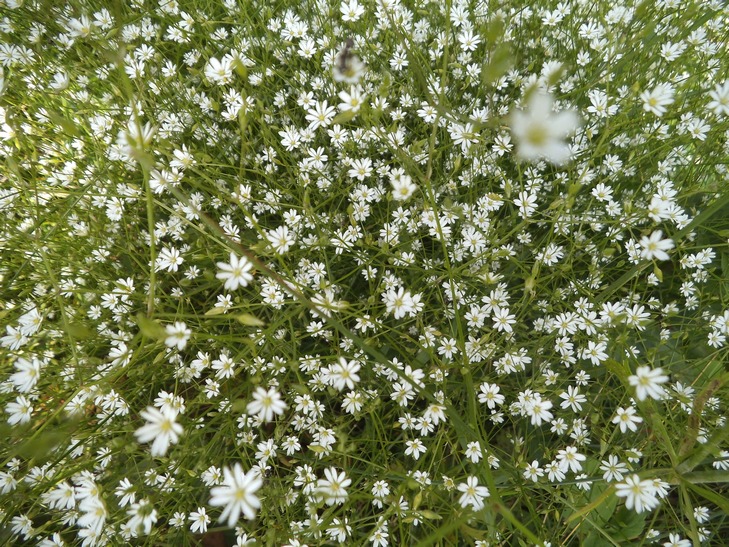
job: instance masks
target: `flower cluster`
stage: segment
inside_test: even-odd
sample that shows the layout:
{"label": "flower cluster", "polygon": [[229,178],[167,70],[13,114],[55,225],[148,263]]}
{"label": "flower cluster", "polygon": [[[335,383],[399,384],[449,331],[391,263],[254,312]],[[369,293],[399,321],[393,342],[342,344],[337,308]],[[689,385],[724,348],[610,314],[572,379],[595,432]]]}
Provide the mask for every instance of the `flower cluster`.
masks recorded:
{"label": "flower cluster", "polygon": [[726,535],[725,503],[727,385],[724,376],[729,328],[726,207],[729,148],[729,7],[717,0],[597,3],[376,0],[206,2],[131,0],[106,9],[94,2],[0,1],[0,160],[2,164],[0,296],[0,407],[5,425],[0,486],[2,533],[15,545],[189,544],[214,542],[210,525],[230,529],[236,543],[391,545],[447,542],[472,545],[663,542],[667,545],[713,544]]}

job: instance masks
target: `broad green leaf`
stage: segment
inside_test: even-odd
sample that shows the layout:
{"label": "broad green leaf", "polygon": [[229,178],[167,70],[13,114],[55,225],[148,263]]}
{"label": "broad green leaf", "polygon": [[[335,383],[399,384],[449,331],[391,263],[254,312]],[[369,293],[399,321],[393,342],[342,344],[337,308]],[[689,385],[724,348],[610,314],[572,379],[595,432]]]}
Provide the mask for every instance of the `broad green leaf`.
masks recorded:
{"label": "broad green leaf", "polygon": [[619,541],[635,539],[643,533],[646,523],[646,513],[636,513],[635,511],[624,508],[618,512],[614,521],[615,527],[611,535],[614,539]]}

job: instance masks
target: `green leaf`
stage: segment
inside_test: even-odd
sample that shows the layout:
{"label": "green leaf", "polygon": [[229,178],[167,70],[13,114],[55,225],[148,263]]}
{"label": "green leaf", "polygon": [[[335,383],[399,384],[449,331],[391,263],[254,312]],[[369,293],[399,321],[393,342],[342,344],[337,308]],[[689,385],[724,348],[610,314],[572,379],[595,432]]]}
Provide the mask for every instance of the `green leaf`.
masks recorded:
{"label": "green leaf", "polygon": [[241,314],[235,316],[235,319],[242,324],[246,326],[262,327],[265,326],[265,322],[261,320],[250,314],[245,313]]}
{"label": "green leaf", "polygon": [[663,275],[662,270],[658,267],[657,263],[654,263],[654,267],[653,272],[660,282],[663,282]]}
{"label": "green leaf", "polygon": [[430,510],[420,510],[419,513],[422,517],[428,520],[442,520],[443,517],[441,515]]}
{"label": "green leaf", "polygon": [[592,547],[614,547],[614,543],[609,541],[603,537],[599,531],[593,529],[582,541],[582,545],[588,545]]}
{"label": "green leaf", "polygon": [[239,62],[236,62],[234,66],[235,71],[241,78],[246,79],[247,77],[248,72],[246,67],[243,63]]}
{"label": "green leaf", "polygon": [[93,331],[84,325],[77,323],[70,323],[66,325],[65,324],[64,329],[69,336],[75,339],[81,340],[90,338],[94,333]]}
{"label": "green leaf", "polygon": [[616,540],[629,540],[637,538],[642,534],[645,527],[646,516],[645,512],[640,514],[626,508],[623,508],[617,515],[616,519],[613,521],[615,525],[614,531],[611,531],[612,538]]}
{"label": "green leaf", "polygon": [[600,507],[613,493],[613,488],[608,488],[594,499],[591,503],[586,506],[581,508],[577,511],[571,514],[566,520],[568,524],[587,515],[592,511]]}
{"label": "green leaf", "polygon": [[617,496],[609,495],[605,498],[602,494],[609,492],[610,488],[606,485],[604,486],[600,485],[600,487],[593,487],[591,494],[591,502],[600,499],[600,503],[596,507],[595,511],[602,521],[604,523],[608,523],[613,515],[617,506],[618,500]]}
{"label": "green leaf", "polygon": [[332,124],[341,124],[346,123],[352,120],[358,113],[350,110],[348,111],[344,111],[335,116],[332,121]]}
{"label": "green leaf", "polygon": [[136,317],[136,322],[141,332],[145,337],[156,340],[162,340],[166,336],[164,327],[154,320],[146,317],[143,313],[139,312]]}
{"label": "green leaf", "polygon": [[59,444],[66,438],[65,433],[49,431],[42,435],[27,442],[18,450],[18,454],[27,459],[32,458],[38,460],[42,460]]}
{"label": "green leaf", "polygon": [[53,123],[56,127],[61,127],[66,134],[70,136],[74,137],[78,135],[78,129],[75,123],[68,119],[58,112],[53,110],[47,110],[48,117]]}
{"label": "green leaf", "polygon": [[685,474],[680,477],[685,480],[694,484],[716,483],[720,483],[724,484],[729,483],[729,471],[721,470],[707,470],[703,471],[697,471]]}
{"label": "green leaf", "polygon": [[494,83],[513,67],[514,63],[511,49],[508,44],[500,44],[492,53],[488,61],[483,64],[481,72],[481,82],[485,85],[489,85]]}
{"label": "green leaf", "polygon": [[729,514],[729,499],[721,495],[716,492],[682,479],[682,483],[686,485],[690,490],[716,505],[726,514]]}
{"label": "green leaf", "polygon": [[247,401],[244,399],[235,399],[231,404],[231,411],[236,414],[238,413],[242,413],[246,412],[247,405]]}

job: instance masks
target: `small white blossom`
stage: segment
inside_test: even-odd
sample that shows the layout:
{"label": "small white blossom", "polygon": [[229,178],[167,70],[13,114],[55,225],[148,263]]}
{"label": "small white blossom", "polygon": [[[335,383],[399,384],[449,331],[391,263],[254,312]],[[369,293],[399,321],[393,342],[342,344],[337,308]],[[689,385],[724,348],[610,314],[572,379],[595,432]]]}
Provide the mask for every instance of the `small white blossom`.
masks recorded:
{"label": "small white blossom", "polygon": [[569,147],[564,140],[579,128],[579,119],[576,113],[570,110],[557,113],[553,112],[552,108],[554,100],[552,96],[541,92],[535,92],[528,101],[526,110],[518,110],[511,113],[510,118],[511,131],[518,145],[517,154],[520,158],[530,161],[545,159],[555,164],[563,164],[569,159],[570,153]]}
{"label": "small white blossom", "polygon": [[636,387],[636,398],[641,401],[649,397],[656,399],[661,399],[666,394],[660,384],[667,382],[669,378],[664,374],[661,368],[652,369],[646,366],[642,366],[637,368],[635,375],[631,375],[628,379],[630,385]]}
{"label": "small white blossom", "polygon": [[641,258],[648,260],[655,259],[664,261],[669,259],[669,256],[666,252],[674,247],[674,243],[672,239],[662,239],[662,230],[658,230],[651,233],[649,237],[643,236],[640,241],[640,252]]}

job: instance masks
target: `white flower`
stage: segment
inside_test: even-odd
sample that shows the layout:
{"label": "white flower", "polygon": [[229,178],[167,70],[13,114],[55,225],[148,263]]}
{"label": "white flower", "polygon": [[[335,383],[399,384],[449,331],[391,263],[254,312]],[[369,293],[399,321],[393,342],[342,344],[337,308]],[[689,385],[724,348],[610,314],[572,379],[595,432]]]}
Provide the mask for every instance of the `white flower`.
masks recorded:
{"label": "white flower", "polygon": [[159,518],[156,510],[146,498],[137,503],[133,503],[126,512],[130,519],[127,523],[127,527],[133,537],[140,535],[149,535],[153,526]]}
{"label": "white flower", "polygon": [[465,456],[473,463],[477,463],[481,460],[483,456],[481,448],[478,442],[472,442],[468,443],[467,448],[465,452]]}
{"label": "white flower", "polygon": [[405,290],[402,286],[396,292],[395,289],[390,289],[383,297],[386,307],[387,313],[393,313],[395,319],[401,319],[407,314],[412,314],[415,310],[413,300],[410,292]]}
{"label": "white flower", "polygon": [[341,3],[340,7],[340,11],[342,14],[342,20],[346,22],[354,22],[358,20],[364,13],[365,9],[356,0],[352,0],[346,1],[346,0]]}
{"label": "white flower", "polygon": [[21,357],[15,361],[14,366],[18,371],[10,376],[10,380],[14,385],[18,392],[23,393],[27,393],[33,389],[39,379],[40,373],[41,363],[38,359],[34,357],[29,361]]}
{"label": "white flower", "polygon": [[729,451],[724,450],[719,453],[719,458],[712,462],[712,468],[724,470],[729,470]]}
{"label": "white flower", "polygon": [[582,468],[581,462],[586,460],[586,456],[577,452],[577,447],[567,447],[563,450],[559,450],[556,458],[559,462],[560,469],[565,472],[569,469],[575,473],[579,472]]}
{"label": "white flower", "polygon": [[632,431],[637,431],[637,424],[644,420],[640,417],[635,415],[636,411],[634,407],[621,408],[621,407],[616,410],[616,414],[611,423],[618,424],[622,433],[625,433],[628,429]]}
{"label": "white flower", "polygon": [[479,402],[487,405],[489,409],[495,409],[496,405],[500,405],[504,403],[505,399],[504,395],[500,394],[500,387],[497,385],[485,382],[480,385],[480,392],[478,398]]}
{"label": "white flower", "polygon": [[540,477],[544,475],[544,471],[541,467],[540,469],[538,460],[534,460],[531,464],[527,464],[526,468],[523,474],[524,477],[533,481],[533,482],[537,482]]}
{"label": "white flower", "polygon": [[155,267],[156,271],[165,270],[172,272],[177,272],[179,267],[184,261],[179,250],[173,247],[171,248],[165,247],[160,252],[156,259]]}
{"label": "white flower", "polygon": [[341,391],[346,387],[350,389],[353,389],[356,383],[361,379],[357,373],[360,370],[361,366],[356,360],[346,361],[348,360],[340,356],[339,363],[335,364],[330,367],[330,382],[332,386],[339,391]]}
{"label": "white flower", "polygon": [[669,255],[665,251],[672,249],[674,247],[674,243],[672,239],[662,239],[662,230],[658,230],[651,233],[650,237],[643,236],[640,241],[641,253],[641,258],[649,260],[654,258],[665,261],[669,259]]}
{"label": "white flower", "polygon": [[502,308],[496,305],[493,309],[493,317],[494,327],[498,331],[504,331],[509,333],[513,332],[512,324],[516,323],[515,315],[509,313],[509,308]]}
{"label": "white flower", "polygon": [[648,397],[659,400],[665,395],[665,390],[659,385],[669,380],[668,376],[664,375],[661,368],[653,369],[647,366],[637,368],[635,375],[631,375],[628,379],[630,385],[636,387],[636,396],[640,401],[644,400]]}
{"label": "white flower", "polygon": [[416,460],[418,460],[421,454],[426,453],[427,449],[420,439],[406,441],[406,446],[405,455],[411,456]]}
{"label": "white flower", "polygon": [[350,169],[348,171],[348,176],[356,179],[360,181],[363,181],[372,174],[372,160],[368,158],[360,158],[352,161],[350,165]]}
{"label": "white flower", "polygon": [[362,92],[361,88],[358,86],[352,86],[349,92],[343,91],[339,92],[338,96],[343,101],[339,105],[340,111],[344,112],[351,111],[353,114],[358,112],[366,96]]}
{"label": "white flower", "polygon": [[218,379],[232,378],[235,374],[236,363],[230,356],[222,352],[218,359],[212,361],[212,365],[211,368],[216,371],[215,377]]}
{"label": "white flower", "polygon": [[570,407],[574,413],[582,410],[582,403],[585,403],[587,400],[585,396],[579,393],[579,389],[572,386],[568,386],[568,391],[560,394],[560,398],[564,399],[560,406],[564,409]]}
{"label": "white flower", "polygon": [[633,509],[638,513],[652,509],[658,505],[655,486],[653,480],[641,480],[639,476],[635,474],[626,479],[625,482],[616,484],[616,496],[626,498],[626,508]]}
{"label": "white flower", "polygon": [[281,415],[287,407],[286,403],[282,400],[279,392],[274,388],[265,389],[261,387],[257,387],[253,395],[254,400],[247,405],[247,413],[251,415],[256,415],[264,422],[269,422],[273,420],[274,414]]}
{"label": "white flower", "polygon": [[121,129],[117,136],[117,144],[125,154],[131,157],[135,157],[151,143],[157,129],[148,122],[143,127],[138,119],[133,118],[128,121],[126,130]]}
{"label": "white flower", "polygon": [[231,82],[233,71],[233,59],[230,57],[224,57],[221,62],[215,58],[211,58],[206,65],[205,70],[205,77],[212,83],[220,85],[225,85]]}
{"label": "white flower", "polygon": [[553,405],[550,401],[541,399],[541,397],[535,397],[534,399],[527,402],[524,406],[524,413],[530,417],[532,425],[541,426],[543,421],[548,422],[553,418],[553,414],[549,410]]}
{"label": "white flower", "polygon": [[147,421],[148,423],[135,431],[134,435],[140,443],[144,443],[153,441],[151,451],[152,456],[165,456],[170,444],[175,444],[179,441],[179,437],[183,432],[183,427],[175,421],[178,413],[174,410],[162,412],[154,407],[150,406],[141,412],[141,417]]}
{"label": "white flower", "polygon": [[5,408],[5,412],[9,414],[8,422],[10,425],[23,424],[30,422],[31,415],[33,411],[33,407],[30,401],[22,395],[17,397],[15,402],[8,403]]}
{"label": "white flower", "polygon": [[181,149],[175,149],[173,152],[174,158],[170,163],[170,167],[179,169],[181,171],[191,166],[194,166],[196,163],[195,159],[192,153],[190,152],[185,144],[183,144]]}
{"label": "white flower", "polygon": [[287,226],[283,225],[275,229],[268,231],[266,236],[275,253],[280,254],[285,254],[296,241],[295,235]]}
{"label": "white flower", "polygon": [[417,185],[412,182],[412,178],[408,175],[402,175],[391,179],[392,191],[392,198],[397,201],[404,201],[410,198],[417,189]]}
{"label": "white flower", "polygon": [[230,252],[230,263],[218,262],[217,265],[220,271],[216,275],[217,279],[225,280],[224,288],[227,290],[236,290],[239,286],[246,287],[252,281],[253,276],[250,272],[254,265],[245,257],[238,258],[235,254]]}
{"label": "white flower", "polygon": [[313,131],[320,127],[328,127],[336,112],[335,106],[329,106],[327,101],[325,100],[320,102],[318,100],[313,107],[307,110],[306,120],[310,122],[309,129]]}
{"label": "white flower", "polygon": [[682,539],[680,535],[674,533],[670,533],[668,539],[670,541],[662,543],[664,547],[692,547],[692,541],[687,539]]}
{"label": "white flower", "polygon": [[236,463],[233,468],[223,467],[224,480],[222,485],[211,488],[211,498],[209,502],[211,506],[225,506],[219,520],[222,523],[227,517],[227,525],[232,528],[238,520],[241,513],[249,520],[255,518],[256,512],[260,507],[260,500],[255,494],[264,483],[256,467],[244,474],[240,464]]}
{"label": "white flower", "polygon": [[565,478],[565,472],[561,468],[560,462],[553,461],[545,465],[545,469],[547,473],[548,478],[550,482],[562,482]]}
{"label": "white flower", "polygon": [[62,481],[56,485],[54,489],[44,493],[42,496],[42,500],[52,508],[57,509],[74,509],[76,505],[76,495],[74,487],[70,485],[67,481]]}
{"label": "white flower", "polygon": [[128,478],[124,478],[119,482],[119,486],[115,489],[115,494],[119,499],[118,503],[120,507],[124,507],[136,501],[136,494],[134,488],[134,486]]}
{"label": "white flower", "polygon": [[344,472],[338,473],[336,468],[330,467],[325,470],[325,479],[319,479],[317,485],[317,492],[323,499],[326,504],[330,506],[344,503],[348,495],[346,488],[353,482],[348,478]]}
{"label": "white flower", "polygon": [[587,108],[587,112],[593,113],[599,118],[605,118],[614,115],[618,109],[618,105],[608,105],[608,95],[604,92],[600,90],[592,90],[588,92],[588,96],[591,102],[591,106]]}
{"label": "white flower", "polygon": [[708,93],[712,101],[708,104],[708,108],[717,116],[722,115],[729,116],[729,79],[721,83],[717,83],[713,90]]}
{"label": "white flower", "polygon": [[199,507],[198,509],[190,514],[189,519],[192,523],[190,527],[191,532],[196,533],[204,533],[207,531],[207,527],[210,522],[210,517],[206,513],[205,507]]}
{"label": "white flower", "polygon": [[535,92],[529,100],[526,111],[518,110],[511,113],[510,118],[511,131],[518,144],[517,154],[520,158],[530,161],[538,160],[543,158],[555,164],[561,164],[567,161],[570,154],[570,148],[563,140],[579,128],[579,119],[576,113],[570,110],[557,113],[552,112],[553,96],[540,92]]}
{"label": "white flower", "polygon": [[474,511],[478,511],[484,507],[483,498],[491,496],[487,487],[483,486],[479,486],[478,479],[473,476],[469,476],[465,483],[458,484],[458,489],[462,494],[459,500],[460,505],[464,508],[471,504]]}
{"label": "white flower", "polygon": [[623,473],[628,471],[627,465],[624,463],[619,461],[618,457],[614,455],[609,455],[607,460],[603,460],[601,463],[600,470],[604,472],[603,477],[607,482],[620,481],[623,479]]}
{"label": "white flower", "polygon": [[23,332],[22,328],[16,328],[7,324],[6,329],[7,334],[0,339],[0,346],[7,348],[14,351],[28,343],[29,339]]}
{"label": "white flower", "polygon": [[191,335],[191,330],[187,328],[186,324],[183,322],[175,322],[174,325],[167,325],[165,330],[166,330],[167,337],[165,340],[165,345],[170,348],[175,347],[179,350],[184,349]]}
{"label": "white flower", "polygon": [[674,87],[670,84],[660,84],[652,90],[641,93],[640,98],[643,102],[643,107],[646,112],[651,112],[657,116],[662,116],[666,111],[666,106],[674,102]]}
{"label": "white flower", "polygon": [[375,529],[371,536],[367,539],[372,543],[372,547],[386,547],[389,545],[388,536],[388,526],[387,521],[384,521],[379,524],[377,529]]}

